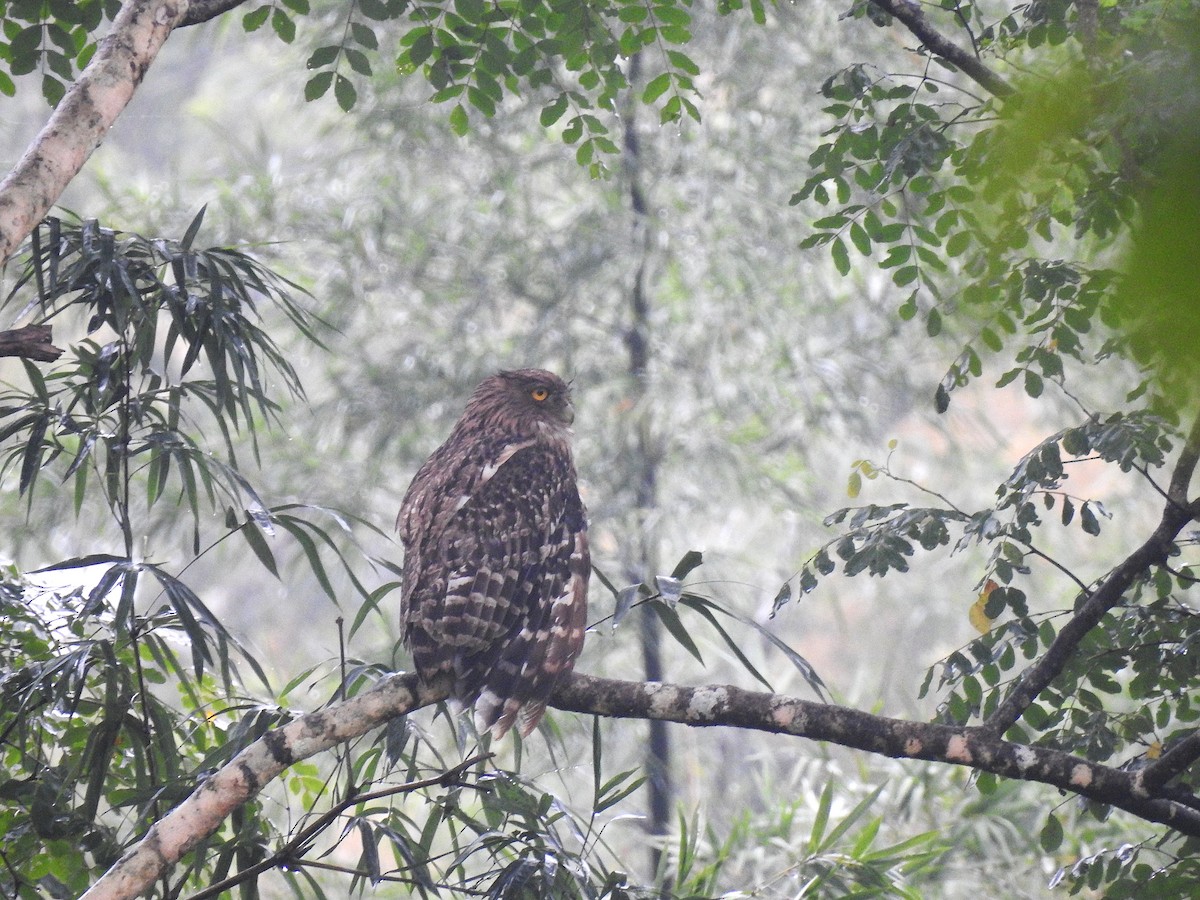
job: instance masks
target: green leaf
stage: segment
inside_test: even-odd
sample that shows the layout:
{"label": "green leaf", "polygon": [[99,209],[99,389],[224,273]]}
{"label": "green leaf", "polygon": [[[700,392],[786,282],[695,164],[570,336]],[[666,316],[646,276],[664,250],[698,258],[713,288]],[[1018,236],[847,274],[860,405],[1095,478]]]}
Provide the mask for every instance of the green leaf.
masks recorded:
{"label": "green leaf", "polygon": [[684,579],[693,571],[701,565],[703,561],[703,556],[700,551],[688,550],[675,566],[671,573],[671,577],[680,580]]}
{"label": "green leaf", "polygon": [[945,413],[950,405],[950,396],[948,391],[944,384],[939,384],[935,392],[935,411],[940,414]]}
{"label": "green leaf", "polygon": [[648,604],[675,640],[699,662],[703,664],[703,658],[698,648],[683,625],[676,611],[659,599],[653,599]]}
{"label": "green leaf", "polygon": [[19,483],[19,495],[24,495],[32,486],[36,479],[41,466],[44,452],[44,440],[48,425],[49,413],[42,413],[33,421],[23,454]]}
{"label": "green leaf", "polygon": [[378,50],[378,39],[374,30],[369,26],[361,22],[352,22],[350,28],[351,35],[356,42],[362,46],[370,50]]}
{"label": "green leaf", "polygon": [[541,125],[548,128],[558,122],[566,110],[568,105],[568,99],[566,93],[562,93],[552,101],[544,106],[541,111],[539,119]]}
{"label": "green leaf", "polygon": [[1099,522],[1094,512],[1090,503],[1085,502],[1080,508],[1080,523],[1084,532],[1094,536],[1099,535],[1101,530]]}
{"label": "green leaf", "polygon": [[666,54],[670,62],[674,67],[694,76],[700,75],[700,67],[687,55],[680,51],[668,49]]}
{"label": "green leaf", "polygon": [[1047,820],[1039,835],[1039,842],[1044,852],[1053,853],[1061,846],[1064,836],[1064,831],[1059,818],[1052,813],[1048,815]]}
{"label": "green leaf", "polygon": [[348,47],[344,49],[344,56],[352,71],[365,77],[369,77],[373,74],[371,65],[366,54],[355,48]]}
{"label": "green leaf", "polygon": [[328,91],[332,83],[334,75],[333,71],[326,71],[317,74],[308,80],[305,86],[304,92],[305,100],[311,102],[325,95]]}
{"label": "green leaf", "polygon": [[671,87],[671,77],[670,73],[664,72],[652,79],[645,87],[642,94],[642,101],[647,104],[651,104],[664,94]]}
{"label": "green leaf", "polygon": [[351,81],[340,74],[336,74],[334,82],[334,92],[336,100],[340,108],[345,112],[349,112],[354,106],[357,100],[357,91]]}
{"label": "green leaf", "polygon": [[1033,398],[1039,397],[1043,391],[1043,382],[1042,377],[1030,370],[1026,369],[1024,373],[1024,388],[1027,395]]}
{"label": "green leaf", "polygon": [[278,579],[280,577],[274,555],[266,541],[262,532],[255,522],[252,520],[245,523],[238,529],[262,564],[268,571]]}
{"label": "green leaf", "polygon": [[946,243],[945,249],[946,255],[952,258],[962,255],[967,250],[971,243],[972,239],[972,235],[968,232],[964,231],[959,231],[950,236]]}
{"label": "green leaf", "polygon": [[807,846],[809,856],[816,856],[822,847],[822,840],[831,814],[833,795],[833,785],[831,780],[827,780],[820,796],[813,823],[810,828]]}
{"label": "green leaf", "polygon": [[246,14],[242,20],[243,27],[246,32],[252,32],[259,29],[266,21],[271,12],[271,7],[267,4]]}
{"label": "green leaf", "polygon": [[65,94],[66,88],[62,81],[46,72],[42,79],[42,93],[48,104],[52,106],[57,106]]}
{"label": "green leaf", "polygon": [[461,137],[467,134],[470,126],[468,114],[463,105],[460,103],[454,106],[449,117],[451,129],[457,135]]}
{"label": "green leaf", "polygon": [[850,227],[849,232],[851,240],[858,251],[864,256],[870,256],[871,252],[872,244],[871,240],[865,228],[858,222],[854,222]]}
{"label": "green leaf", "polygon": [[831,243],[830,248],[833,261],[837,270],[843,277],[848,275],[850,271],[850,263],[848,251],[845,243],[841,236],[837,236]]}
{"label": "green leaf", "polygon": [[272,11],[271,20],[272,27],[278,37],[285,43],[291,44],[294,41],[296,33],[296,28],[294,20],[280,7],[277,7]]}

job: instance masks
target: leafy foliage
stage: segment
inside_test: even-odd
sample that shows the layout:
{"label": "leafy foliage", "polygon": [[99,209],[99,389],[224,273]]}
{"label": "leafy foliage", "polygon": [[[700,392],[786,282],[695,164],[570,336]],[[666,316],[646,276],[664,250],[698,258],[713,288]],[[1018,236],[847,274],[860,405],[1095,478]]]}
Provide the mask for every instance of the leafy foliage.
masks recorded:
{"label": "leafy foliage", "polygon": [[0,12],[0,30],[3,34],[2,48],[6,71],[0,70],[0,94],[11,97],[17,90],[13,78],[35,73],[40,75],[42,94],[51,105],[57,104],[79,70],[85,67],[97,49],[96,33],[105,19],[111,19],[121,7],[118,0],[51,0],[17,0],[5,4]]}
{"label": "leafy foliage", "polygon": [[[1101,497],[1066,490],[1072,466],[1094,460],[1135,475],[1156,502],[1166,490],[1156,473],[1178,449],[1177,417],[1193,381],[1191,313],[1197,280],[1176,264],[1194,232],[1171,199],[1194,194],[1195,148],[1172,137],[1197,108],[1190,10],[1162,2],[1096,4],[1041,2],[998,16],[973,2],[944,6],[937,21],[990,64],[1004,59],[1035,72],[1016,94],[990,98],[930,65],[911,75],[859,63],[828,79],[821,89],[834,122],[794,200],[826,207],[805,246],[825,246],[842,275],[853,272],[852,253],[876,260],[902,294],[898,316],[964,342],[933,396],[938,411],[998,359],[997,386],[1064,398],[1083,410],[1077,424],[1038,442],[997,486],[994,502],[958,505],[883,465],[860,459],[851,466],[851,497],[878,478],[924,492],[923,504],[884,502],[837,511],[827,520],[843,532],[817,550],[796,577],[802,596],[835,571],[881,577],[910,569],[919,553],[983,552],[969,615],[981,634],[931,670],[921,693],[937,690],[942,721],[975,725],[993,715],[1113,571],[1083,571],[1051,551],[1047,526],[1077,527],[1086,540],[1116,541]],[[298,394],[297,375],[255,315],[264,302],[311,337],[311,322],[285,283],[236,250],[192,251],[199,218],[181,241],[158,241],[51,221],[38,234],[22,284],[46,318],[84,312],[87,333],[63,368],[47,375],[31,366],[0,402],[3,465],[29,503],[53,489],[49,473],[72,485],[76,510],[96,498],[120,525],[121,546],[65,560],[45,575],[101,568],[90,584],[60,590],[11,572],[4,588],[2,749],[12,775],[0,784],[8,882],[14,894],[67,894],[202,771],[288,713],[238,695],[237,665],[255,666],[175,568],[134,557],[149,514],[172,499],[192,516],[192,551],[201,550],[200,509],[225,509],[228,533],[239,532],[267,571],[279,573],[267,535],[282,529],[297,541],[324,594],[337,600],[320,555],[338,543],[293,506],[268,509],[237,465],[234,437],[270,421],[278,409],[270,381]],[[477,760],[462,769],[402,724],[340,758],[333,774],[300,767],[287,788],[307,816],[327,800],[329,816],[283,834],[255,803],[191,859],[176,883],[236,880],[252,896],[260,872],[281,867],[297,889],[318,893],[312,840],[336,823],[361,843],[358,882],[402,881],[421,894],[448,888],[500,896],[621,896],[635,890],[603,854],[600,819],[640,786],[638,775],[602,773],[599,729],[593,738],[595,788],[590,813],[576,814],[540,785]],[[697,66],[686,52],[694,17],[687,3],[414,4],[361,0],[326,15],[334,35],[309,54],[308,100],[331,93],[344,111],[355,107],[383,52],[395,54],[396,71],[426,77],[460,135],[519,96],[536,96],[544,128],[555,130],[594,175],[618,149],[608,129],[635,54],[656,67],[638,93],[667,122],[697,117]],[[1145,767],[1195,733],[1193,612],[1185,596],[1195,582],[1194,536],[1180,537],[1164,560],[1145,564],[1007,735],[1132,768]],[[831,788],[794,869],[806,887],[903,893],[931,856],[925,835],[880,849],[869,796],[833,827]],[[11,76],[41,71],[50,102],[94,50],[91,36],[115,4],[10,3],[4,8],[4,63]],[[1090,851],[1061,874],[1077,890],[1194,892],[1194,845],[1171,836]],[[746,618],[682,584],[697,557],[668,576],[613,592],[619,616],[636,602],[701,661],[698,623],[756,679],[767,681],[724,624]],[[697,868],[697,830],[683,819],[674,887],[679,893],[716,891],[721,860]],[[298,19],[315,15],[307,0],[283,0],[246,11],[242,24],[295,42]],[[1128,409],[1093,409],[1076,377],[1107,364],[1129,380]],[[352,633],[394,585],[368,591],[346,566],[364,602]],[[888,28],[896,22],[873,3],[855,3],[849,15]],[[1063,822],[1051,812],[1040,835],[1046,853],[1064,842]],[[778,840],[771,827],[744,821],[738,841]],[[377,670],[360,662],[336,681],[352,691]],[[223,439],[219,459],[198,438],[215,424]],[[1032,576],[1039,565],[1063,578],[1054,591]],[[818,694],[822,684],[800,656],[788,655]],[[791,582],[776,595],[776,610],[792,600]],[[0,74],[0,93],[16,90],[9,74]],[[159,701],[174,688],[182,703]]]}
{"label": "leafy foliage", "polygon": [[[1176,334],[1193,334],[1194,286],[1184,288],[1192,254],[1166,249],[1182,219],[1167,212],[1162,188],[1191,180],[1195,161],[1180,157],[1174,131],[1196,102],[1194,74],[1174,67],[1192,62],[1195,11],[1162,5],[1044,3],[991,20],[977,4],[960,4],[939,23],[987,60],[1011,60],[1032,70],[1014,96],[988,97],[933,72],[891,74],[859,64],[830,77],[821,89],[835,123],[810,159],[815,170],[792,199],[829,207],[804,244],[827,247],[839,272],[851,273],[850,250],[875,259],[907,297],[897,310],[903,320],[922,317],[927,335],[938,336],[950,322],[966,340],[933,396],[938,413],[948,409],[952,392],[984,374],[986,353],[1002,359],[997,388],[1017,383],[1031,399],[1053,391],[1085,410],[1086,420],[1038,442],[997,488],[992,506],[971,511],[881,465],[857,460],[850,476],[851,497],[880,476],[938,499],[934,506],[868,505],[837,511],[825,521],[843,532],[815,552],[797,576],[803,593],[832,573],[884,575],[907,571],[917,550],[952,553],[982,545],[988,553],[969,618],[982,634],[931,669],[921,692],[942,691],[939,719],[960,724],[987,722],[1035,664],[1061,649],[1061,630],[1117,570],[1080,573],[1050,549],[1060,537],[1044,534],[1051,521],[1098,538],[1110,513],[1100,498],[1072,493],[1065,484],[1073,465],[1098,460],[1140,477],[1148,498],[1161,503],[1167,481],[1155,475],[1178,446],[1177,415],[1193,395],[1195,364],[1178,353]],[[1123,594],[1056,667],[1057,675],[1009,730],[1010,737],[1137,769],[1196,729],[1189,689],[1197,675],[1191,656],[1192,535],[1179,537],[1162,563],[1144,563]],[[1193,892],[1189,841],[1165,838],[1160,870],[1141,862],[1137,879],[1129,876],[1141,849],[1133,845],[1092,857],[1061,873],[1077,890],[1110,882],[1116,896],[1138,896],[1137,880],[1155,876],[1155,891]],[[1091,411],[1082,396],[1098,366],[1114,364],[1127,383],[1127,410]],[[1050,597],[1031,594],[1036,568],[1049,566],[1064,580]],[[854,12],[887,27],[894,20],[863,3]],[[1065,593],[1073,601],[1063,610],[1050,598]],[[1172,86],[1155,92],[1147,79]]]}
{"label": "leafy foliage", "polygon": [[[1091,365],[1123,353],[1144,362],[1162,358],[1163,326],[1189,304],[1167,299],[1160,286],[1147,291],[1122,289],[1119,251],[1147,195],[1145,179],[1186,177],[1174,149],[1172,122],[1186,121],[1197,95],[1191,68],[1191,11],[1155,4],[1160,20],[1115,4],[1093,12],[1070,4],[1045,3],[992,21],[977,4],[962,4],[950,24],[985,58],[1034,61],[1049,48],[1062,48],[1067,59],[1087,58],[1050,77],[1031,76],[1018,94],[998,100],[926,72],[890,74],[861,63],[830,77],[822,87],[826,112],[838,121],[809,160],[815,171],[793,197],[793,203],[809,200],[834,209],[816,222],[804,246],[827,246],[842,274],[849,272],[851,247],[866,258],[879,253],[879,265],[908,296],[898,309],[903,320],[922,316],[929,336],[940,334],[947,316],[954,315],[971,337],[937,389],[936,406],[944,411],[952,391],[984,373],[983,355],[1010,350],[1013,364],[1000,375],[998,387],[1018,380],[1031,398],[1041,396],[1047,382],[1061,382],[1071,362]],[[1144,265],[1134,262],[1133,284],[1149,287],[1153,281]],[[1170,261],[1158,256],[1161,271],[1174,271],[1188,255],[1173,254]],[[1163,93],[1149,88],[1148,81],[1173,87]],[[1147,389],[1141,383],[1131,390],[1131,399]],[[1165,232],[1139,246],[1168,239]]]}
{"label": "leafy foliage", "polygon": [[[605,160],[619,151],[602,116],[615,113],[618,94],[630,87],[623,63],[635,54],[649,52],[662,67],[641,90],[641,101],[658,107],[662,123],[699,118],[695,81],[700,69],[682,48],[691,40],[691,13],[687,5],[668,0],[650,3],[621,1],[601,5],[565,0],[550,3],[506,1],[489,5],[476,0],[457,0],[453,3],[410,3],[397,0],[364,0],[346,6],[335,40],[318,45],[307,58],[310,75],[303,90],[306,100],[316,100],[333,91],[337,104],[348,112],[360,98],[356,83],[372,77],[376,59],[390,43],[395,47],[394,69],[403,76],[420,72],[433,89],[432,102],[452,104],[448,122],[459,136],[469,132],[471,113],[491,119],[508,99],[528,93],[551,95],[541,108],[540,125],[555,129],[565,143],[576,147],[576,160],[596,177],[608,171]],[[292,0],[283,4],[262,5],[243,16],[244,28],[255,31],[269,21],[279,37],[289,43],[296,38],[295,14],[308,14],[308,0]]]}

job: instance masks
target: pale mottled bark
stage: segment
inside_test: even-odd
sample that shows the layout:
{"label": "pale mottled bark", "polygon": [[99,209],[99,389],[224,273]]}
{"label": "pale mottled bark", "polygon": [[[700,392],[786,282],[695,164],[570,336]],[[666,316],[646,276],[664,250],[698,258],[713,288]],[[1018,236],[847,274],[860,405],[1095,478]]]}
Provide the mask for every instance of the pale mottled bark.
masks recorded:
{"label": "pale mottled bark", "polygon": [[7,261],[37,224],[42,220],[106,135],[120,113],[124,110],[167,37],[188,13],[189,0],[127,0],[88,66],[67,92],[25,154],[0,185],[0,262]]}
{"label": "pale mottled bark", "polygon": [[130,848],[83,896],[84,900],[129,900],[140,895],[185,854],[213,832],[237,808],[255,796],[263,787],[294,763],[359,736],[412,709],[446,698],[450,683],[422,686],[415,675],[395,675],[384,679],[360,695],[299,718],[257,740],[210,777],[201,782],[188,798],[153,825],[139,843]]}
{"label": "pale mottled bark", "polygon": [[[575,673],[559,685],[550,703],[556,708],[585,714],[674,722],[696,727],[724,726],[770,732],[828,742],[894,758],[926,760],[962,766],[1010,778],[1043,783],[1172,827],[1185,834],[1200,836],[1200,800],[1182,787],[1151,783],[1144,772],[1101,765],[1062,751],[1003,740],[985,727],[953,726],[893,719],[843,707],[725,685],[686,686],[605,679]],[[293,763],[357,737],[399,715],[448,696],[449,681],[425,686],[413,675],[393,675],[354,698],[300,718],[258,740],[195,789],[190,797],[160,820],[84,896],[84,900],[133,900],[200,841],[215,832],[224,819]]]}

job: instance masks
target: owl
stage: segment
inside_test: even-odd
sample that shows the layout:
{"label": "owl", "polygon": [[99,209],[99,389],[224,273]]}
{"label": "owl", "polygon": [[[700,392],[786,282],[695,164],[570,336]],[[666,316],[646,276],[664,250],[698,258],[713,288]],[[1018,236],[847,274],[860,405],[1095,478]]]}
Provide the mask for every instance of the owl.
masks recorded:
{"label": "owl", "polygon": [[568,385],[547,370],[525,369],[497,373],[479,384],[446,441],[420,467],[404,497],[396,524],[405,550],[400,627],[419,675],[426,681],[442,673],[454,673],[454,700],[473,707],[477,728],[501,738],[516,722],[523,737],[537,726],[556,681],[571,670],[583,644],[590,566],[585,509],[579,496],[571,449],[573,407]]}

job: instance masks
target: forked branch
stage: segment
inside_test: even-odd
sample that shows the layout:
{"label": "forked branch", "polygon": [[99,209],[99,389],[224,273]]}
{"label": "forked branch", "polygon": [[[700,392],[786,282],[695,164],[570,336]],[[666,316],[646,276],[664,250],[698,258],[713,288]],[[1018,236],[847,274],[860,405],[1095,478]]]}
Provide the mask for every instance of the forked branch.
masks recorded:
{"label": "forked branch", "polygon": [[1200,418],[1185,440],[1171,477],[1167,499],[1160,522],[1149,538],[1115,568],[1107,576],[1058,633],[1044,654],[1022,674],[1010,692],[986,721],[984,727],[999,736],[1016,723],[1038,696],[1064,669],[1087,634],[1098,624],[1105,614],[1117,605],[1135,582],[1147,576],[1155,566],[1165,563],[1179,534],[1200,513],[1200,504],[1187,500],[1187,492],[1200,458]]}

